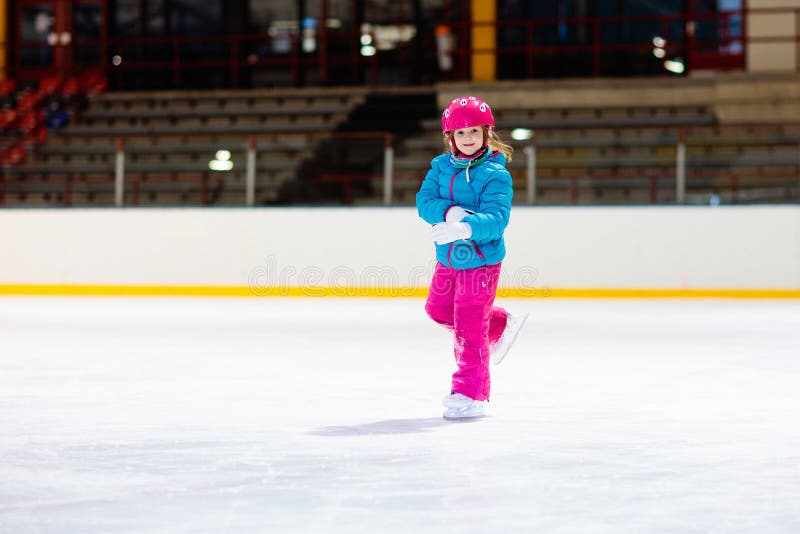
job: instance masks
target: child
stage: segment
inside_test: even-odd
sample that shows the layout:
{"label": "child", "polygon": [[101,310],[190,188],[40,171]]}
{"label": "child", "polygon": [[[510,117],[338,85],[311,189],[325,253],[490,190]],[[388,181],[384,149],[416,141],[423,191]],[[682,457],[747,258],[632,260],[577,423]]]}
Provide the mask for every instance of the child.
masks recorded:
{"label": "child", "polygon": [[454,333],[457,370],[452,378],[451,394],[443,399],[445,419],[483,416],[490,389],[489,356],[497,364],[504,358],[527,316],[512,316],[503,309],[493,306],[501,267],[505,254],[503,233],[508,223],[513,195],[512,179],[505,166],[513,149],[501,141],[494,131],[494,117],[487,103],[472,96],[454,99],[443,112],[442,124],[446,153],[435,157],[416,197],[419,216],[432,225],[431,236],[436,245],[437,262],[425,310],[432,319]]}

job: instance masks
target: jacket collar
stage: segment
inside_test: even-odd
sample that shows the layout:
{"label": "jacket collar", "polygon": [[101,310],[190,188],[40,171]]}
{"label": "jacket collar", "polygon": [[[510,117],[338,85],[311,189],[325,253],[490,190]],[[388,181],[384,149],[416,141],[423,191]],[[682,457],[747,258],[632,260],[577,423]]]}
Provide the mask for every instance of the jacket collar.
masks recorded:
{"label": "jacket collar", "polygon": [[492,153],[489,149],[484,149],[483,153],[474,158],[467,158],[459,157],[455,154],[451,153],[449,158],[451,165],[457,168],[461,168],[476,167],[488,159]]}

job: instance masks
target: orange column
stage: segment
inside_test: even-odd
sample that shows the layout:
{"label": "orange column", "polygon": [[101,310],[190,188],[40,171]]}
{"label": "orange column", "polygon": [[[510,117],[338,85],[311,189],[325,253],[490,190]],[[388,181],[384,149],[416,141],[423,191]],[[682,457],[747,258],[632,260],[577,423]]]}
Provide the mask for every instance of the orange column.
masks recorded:
{"label": "orange column", "polygon": [[7,14],[8,8],[8,0],[0,0],[0,80],[5,79],[7,74],[8,54],[9,47],[7,41],[8,36],[6,30],[7,30],[8,18]]}
{"label": "orange column", "polygon": [[492,81],[496,79],[496,0],[471,0],[472,26],[471,34],[472,48],[471,59],[472,81]]}

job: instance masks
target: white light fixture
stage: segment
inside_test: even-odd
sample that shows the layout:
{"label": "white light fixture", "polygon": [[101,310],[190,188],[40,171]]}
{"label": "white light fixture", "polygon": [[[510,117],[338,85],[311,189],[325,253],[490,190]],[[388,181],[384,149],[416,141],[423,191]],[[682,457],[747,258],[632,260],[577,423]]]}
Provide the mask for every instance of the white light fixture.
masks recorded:
{"label": "white light fixture", "polygon": [[376,48],[373,46],[362,46],[361,49],[361,55],[367,57],[374,56],[376,53]]}
{"label": "white light fixture", "polygon": [[213,171],[229,171],[233,169],[233,162],[229,161],[211,160],[209,163],[209,169]]}
{"label": "white light fixture", "polygon": [[533,130],[526,128],[516,128],[511,131],[511,135],[512,139],[519,141],[527,140],[533,138]]}
{"label": "white light fixture", "polygon": [[662,48],[654,48],[653,51],[653,55],[657,58],[662,59],[665,57],[666,53],[664,49]]}
{"label": "white light fixture", "polygon": [[114,55],[112,58],[112,65],[117,66],[121,65],[122,61],[122,59],[120,55]]}
{"label": "white light fixture", "polygon": [[666,44],[666,40],[663,38],[659,36],[654,36],[652,40],[653,46],[657,48],[665,48]]}
{"label": "white light fixture", "polygon": [[664,68],[670,72],[677,74],[683,74],[685,70],[685,66],[681,58],[676,58],[672,60],[666,60],[664,63]]}
{"label": "white light fixture", "polygon": [[370,45],[372,44],[373,40],[371,35],[366,33],[361,35],[360,40],[361,44],[365,46]]}
{"label": "white light fixture", "polygon": [[213,171],[229,171],[233,169],[233,163],[231,160],[231,155],[230,151],[226,150],[218,150],[215,155],[215,159],[209,161],[209,169]]}

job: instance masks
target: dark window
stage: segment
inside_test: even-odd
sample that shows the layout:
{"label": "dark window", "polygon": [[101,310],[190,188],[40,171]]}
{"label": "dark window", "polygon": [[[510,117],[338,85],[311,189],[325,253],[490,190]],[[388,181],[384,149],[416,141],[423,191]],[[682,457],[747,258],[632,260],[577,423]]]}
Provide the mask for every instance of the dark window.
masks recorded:
{"label": "dark window", "polygon": [[52,66],[53,60],[52,48],[48,43],[48,36],[53,32],[54,14],[53,5],[36,5],[21,7],[20,33],[22,65],[28,67]]}
{"label": "dark window", "polygon": [[98,4],[76,4],[73,10],[73,38],[75,43],[74,52],[74,58],[75,64],[79,66],[96,65],[101,62],[100,53],[100,41],[102,29],[102,7]]}

